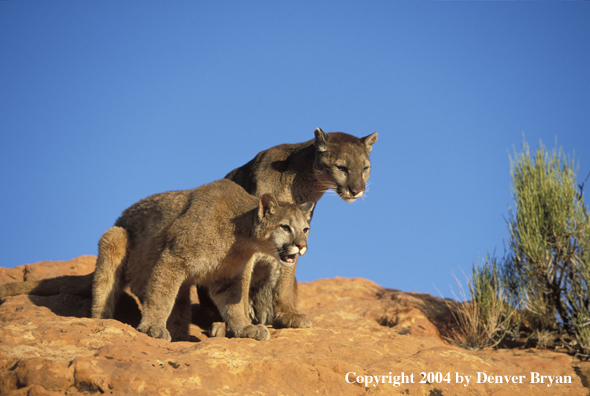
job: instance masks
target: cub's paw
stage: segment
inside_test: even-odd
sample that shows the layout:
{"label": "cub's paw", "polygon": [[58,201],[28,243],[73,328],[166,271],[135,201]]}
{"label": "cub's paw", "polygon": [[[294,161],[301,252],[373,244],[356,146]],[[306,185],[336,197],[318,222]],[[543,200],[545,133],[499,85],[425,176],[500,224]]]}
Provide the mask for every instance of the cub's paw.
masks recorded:
{"label": "cub's paw", "polygon": [[212,337],[225,337],[226,335],[226,326],[225,322],[213,322],[209,331],[209,336]]}
{"label": "cub's paw", "polygon": [[276,316],[273,322],[273,327],[278,328],[308,328],[312,326],[312,323],[308,317],[304,314],[293,312],[295,313],[288,313],[280,314]]}
{"label": "cub's paw", "polygon": [[166,328],[160,325],[151,325],[142,323],[138,326],[137,330],[150,336],[154,338],[164,339],[171,342],[171,337],[169,333]]}
{"label": "cub's paw", "polygon": [[256,325],[248,325],[240,330],[233,333],[234,337],[245,338],[252,338],[257,340],[262,341],[270,339],[270,334],[268,329],[262,324]]}

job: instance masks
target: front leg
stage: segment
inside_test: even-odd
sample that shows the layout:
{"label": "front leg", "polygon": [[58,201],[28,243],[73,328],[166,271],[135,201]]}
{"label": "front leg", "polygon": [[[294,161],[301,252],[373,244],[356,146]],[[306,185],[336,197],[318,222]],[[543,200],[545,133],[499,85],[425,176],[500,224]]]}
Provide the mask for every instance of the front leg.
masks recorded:
{"label": "front leg", "polygon": [[223,327],[223,323],[214,323],[212,336],[221,336],[226,335],[230,337],[247,338],[252,338],[261,341],[270,339],[270,334],[267,328],[263,324],[253,325],[244,313],[243,306],[241,299],[241,290],[235,290],[240,286],[240,281],[234,281],[220,287],[221,292],[216,293],[214,290],[219,289],[213,286],[210,290],[212,298],[219,310],[225,322],[225,332],[219,331]]}
{"label": "front leg", "polygon": [[[209,287],[210,295],[224,320],[226,325],[226,334],[231,337],[247,338],[251,338],[262,341],[270,339],[270,334],[267,328],[263,324],[253,325],[247,316],[247,302],[251,270],[254,260],[250,260],[246,267],[244,273],[231,279],[227,279],[216,283]],[[214,334],[214,336],[218,336],[222,334]]]}
{"label": "front leg", "polygon": [[295,272],[297,263],[297,259],[292,267],[285,267],[277,263],[280,269],[280,274],[278,278],[277,283],[273,290],[273,299],[272,303],[274,312],[273,327],[278,328],[308,328],[312,326],[310,319],[304,314],[300,313],[296,310],[297,296],[297,282],[295,278]]}

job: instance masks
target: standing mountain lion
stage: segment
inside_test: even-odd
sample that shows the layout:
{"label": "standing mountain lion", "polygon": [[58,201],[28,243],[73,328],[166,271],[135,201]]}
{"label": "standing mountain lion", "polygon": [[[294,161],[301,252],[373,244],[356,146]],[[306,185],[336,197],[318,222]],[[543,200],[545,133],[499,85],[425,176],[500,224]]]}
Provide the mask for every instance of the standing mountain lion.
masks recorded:
{"label": "standing mountain lion", "polygon": [[[309,202],[316,203],[328,189],[332,189],[345,201],[352,202],[363,195],[370,173],[369,153],[378,136],[376,132],[365,137],[359,138],[340,132],[326,133],[318,127],[314,132],[315,138],[307,142],[296,144],[283,144],[258,153],[250,162],[230,172],[225,178],[233,181],[242,186],[250,194],[260,196],[266,193],[273,193],[278,200],[298,204]],[[248,315],[256,323],[271,324],[275,327],[311,327],[311,322],[307,316],[296,311],[297,287],[295,276],[297,259],[288,267],[282,266],[272,257],[260,255],[257,259],[253,270],[250,287]],[[201,304],[211,306],[206,289],[199,286],[198,291]]]}
{"label": "standing mountain lion", "polygon": [[278,203],[273,194],[265,194],[259,199],[248,194],[243,188],[228,180],[220,180],[192,190],[174,191],[153,195],[140,201],[124,211],[113,227],[105,232],[99,242],[99,251],[93,282],[92,318],[112,318],[116,301],[126,283],[142,303],[142,320],[137,329],[155,338],[188,340],[188,331],[191,318],[190,301],[190,286],[194,284],[206,286],[229,331],[230,335],[265,340],[271,336],[264,325],[253,325],[246,315],[246,304],[253,259],[259,254],[269,255],[282,265],[289,265],[306,252],[309,223],[314,203],[298,205]]}

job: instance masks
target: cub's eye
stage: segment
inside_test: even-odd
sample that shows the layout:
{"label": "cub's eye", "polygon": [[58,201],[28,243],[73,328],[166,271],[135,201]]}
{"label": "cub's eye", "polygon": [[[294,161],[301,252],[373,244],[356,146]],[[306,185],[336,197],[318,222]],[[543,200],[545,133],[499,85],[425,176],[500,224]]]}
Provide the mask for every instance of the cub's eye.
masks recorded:
{"label": "cub's eye", "polygon": [[337,166],[337,169],[342,172],[347,172],[347,168],[344,166]]}
{"label": "cub's eye", "polygon": [[291,229],[289,225],[281,225],[281,227],[284,231],[289,232],[291,232]]}
{"label": "cub's eye", "polygon": [[309,232],[309,228],[304,228],[303,231],[304,233],[308,233]]}
{"label": "cub's eye", "polygon": [[362,169],[362,172],[365,172],[369,170],[369,167],[366,167]]}

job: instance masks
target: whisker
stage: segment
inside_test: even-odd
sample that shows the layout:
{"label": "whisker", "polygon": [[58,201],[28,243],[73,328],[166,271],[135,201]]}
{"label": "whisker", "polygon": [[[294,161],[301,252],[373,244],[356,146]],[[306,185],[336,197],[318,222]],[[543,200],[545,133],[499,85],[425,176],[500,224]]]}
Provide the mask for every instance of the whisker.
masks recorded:
{"label": "whisker", "polygon": [[319,185],[319,190],[323,190],[326,191],[331,189],[336,190],[337,188],[337,186],[335,185]]}

